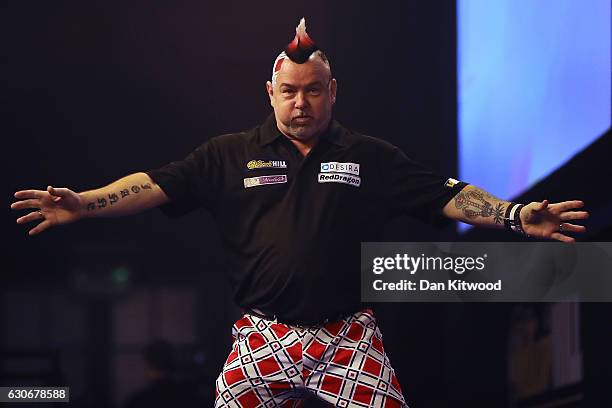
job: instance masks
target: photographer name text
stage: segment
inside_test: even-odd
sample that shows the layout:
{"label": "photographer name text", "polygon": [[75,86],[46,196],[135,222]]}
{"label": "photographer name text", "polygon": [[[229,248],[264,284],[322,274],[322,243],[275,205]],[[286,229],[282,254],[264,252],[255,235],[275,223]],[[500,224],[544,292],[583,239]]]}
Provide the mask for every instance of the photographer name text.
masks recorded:
{"label": "photographer name text", "polygon": [[450,279],[445,282],[433,282],[425,279],[421,279],[417,282],[404,279],[396,282],[385,282],[382,280],[378,279],[373,281],[373,289],[377,291],[502,291],[502,281],[490,282],[469,282],[459,279]]}

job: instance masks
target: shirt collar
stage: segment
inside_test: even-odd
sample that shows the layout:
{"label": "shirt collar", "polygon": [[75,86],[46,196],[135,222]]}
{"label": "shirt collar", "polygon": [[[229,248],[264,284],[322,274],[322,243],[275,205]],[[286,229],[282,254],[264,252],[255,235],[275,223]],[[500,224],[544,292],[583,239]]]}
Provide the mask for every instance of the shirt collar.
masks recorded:
{"label": "shirt collar", "polygon": [[[279,138],[285,138],[287,137],[278,130],[274,113],[271,113],[268,117],[262,125],[261,124],[259,135],[259,142],[260,146],[265,146],[272,143]],[[349,142],[347,138],[346,131],[337,121],[332,119],[329,127],[321,136],[321,140],[325,140],[335,145],[343,147],[348,146]]]}

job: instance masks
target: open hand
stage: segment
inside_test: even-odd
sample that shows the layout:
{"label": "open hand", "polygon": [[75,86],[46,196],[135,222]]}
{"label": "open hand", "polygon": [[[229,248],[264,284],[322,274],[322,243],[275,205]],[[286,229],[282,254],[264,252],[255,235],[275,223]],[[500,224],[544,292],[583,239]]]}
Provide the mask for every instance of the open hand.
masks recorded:
{"label": "open hand", "polygon": [[586,227],[568,222],[570,221],[586,219],[589,215],[587,211],[573,211],[583,207],[584,203],[582,201],[576,200],[550,204],[548,200],[544,200],[541,202],[533,202],[527,205],[521,210],[520,215],[523,229],[527,235],[539,238],[545,238],[557,240],[565,242],[575,242],[574,238],[563,234],[563,232],[576,232],[580,233],[586,231]]}
{"label": "open hand", "polygon": [[15,210],[28,209],[32,209],[36,210],[17,219],[17,223],[21,224],[36,221],[42,221],[29,231],[29,235],[35,235],[47,229],[51,226],[65,224],[78,220],[82,215],[83,204],[81,198],[77,193],[67,188],[55,188],[50,186],[45,190],[24,190],[16,192],[14,195],[19,200],[11,204],[11,209]]}

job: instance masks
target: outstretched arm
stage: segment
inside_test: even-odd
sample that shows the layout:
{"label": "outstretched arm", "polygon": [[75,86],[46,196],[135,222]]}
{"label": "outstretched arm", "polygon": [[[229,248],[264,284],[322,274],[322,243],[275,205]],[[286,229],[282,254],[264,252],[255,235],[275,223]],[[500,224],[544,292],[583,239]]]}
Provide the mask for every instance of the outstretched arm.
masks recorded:
{"label": "outstretched arm", "polygon": [[[540,202],[534,202],[515,208],[520,226],[526,235],[541,238],[553,239],[566,242],[573,242],[575,239],[561,232],[583,232],[587,230],[584,226],[573,224],[569,222],[588,218],[588,211],[573,211],[584,206],[582,201],[576,200],[550,204],[547,200]],[[509,220],[515,220],[508,211],[513,209],[513,203],[499,199],[486,192],[472,185],[468,185],[443,207],[443,214],[449,218],[471,224],[476,226],[504,228]]]}
{"label": "outstretched arm", "polygon": [[88,217],[111,217],[128,215],[140,212],[163,204],[168,202],[168,198],[161,188],[145,173],[140,172],[129,175],[101,188],[80,193],[75,192],[67,188],[55,188],[50,186],[45,190],[23,190],[15,193],[15,197],[20,200],[11,204],[13,210],[33,209],[35,210],[17,219],[18,224],[36,221],[42,221],[28,232],[33,236],[52,226],[66,224]]}

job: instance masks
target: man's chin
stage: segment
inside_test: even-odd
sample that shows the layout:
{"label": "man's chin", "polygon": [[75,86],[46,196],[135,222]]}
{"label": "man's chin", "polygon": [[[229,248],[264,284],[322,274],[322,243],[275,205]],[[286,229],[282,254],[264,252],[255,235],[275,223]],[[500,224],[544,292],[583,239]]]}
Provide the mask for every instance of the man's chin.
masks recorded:
{"label": "man's chin", "polygon": [[292,126],[289,128],[291,136],[296,139],[304,141],[311,139],[315,134],[316,133],[315,129],[311,126]]}

